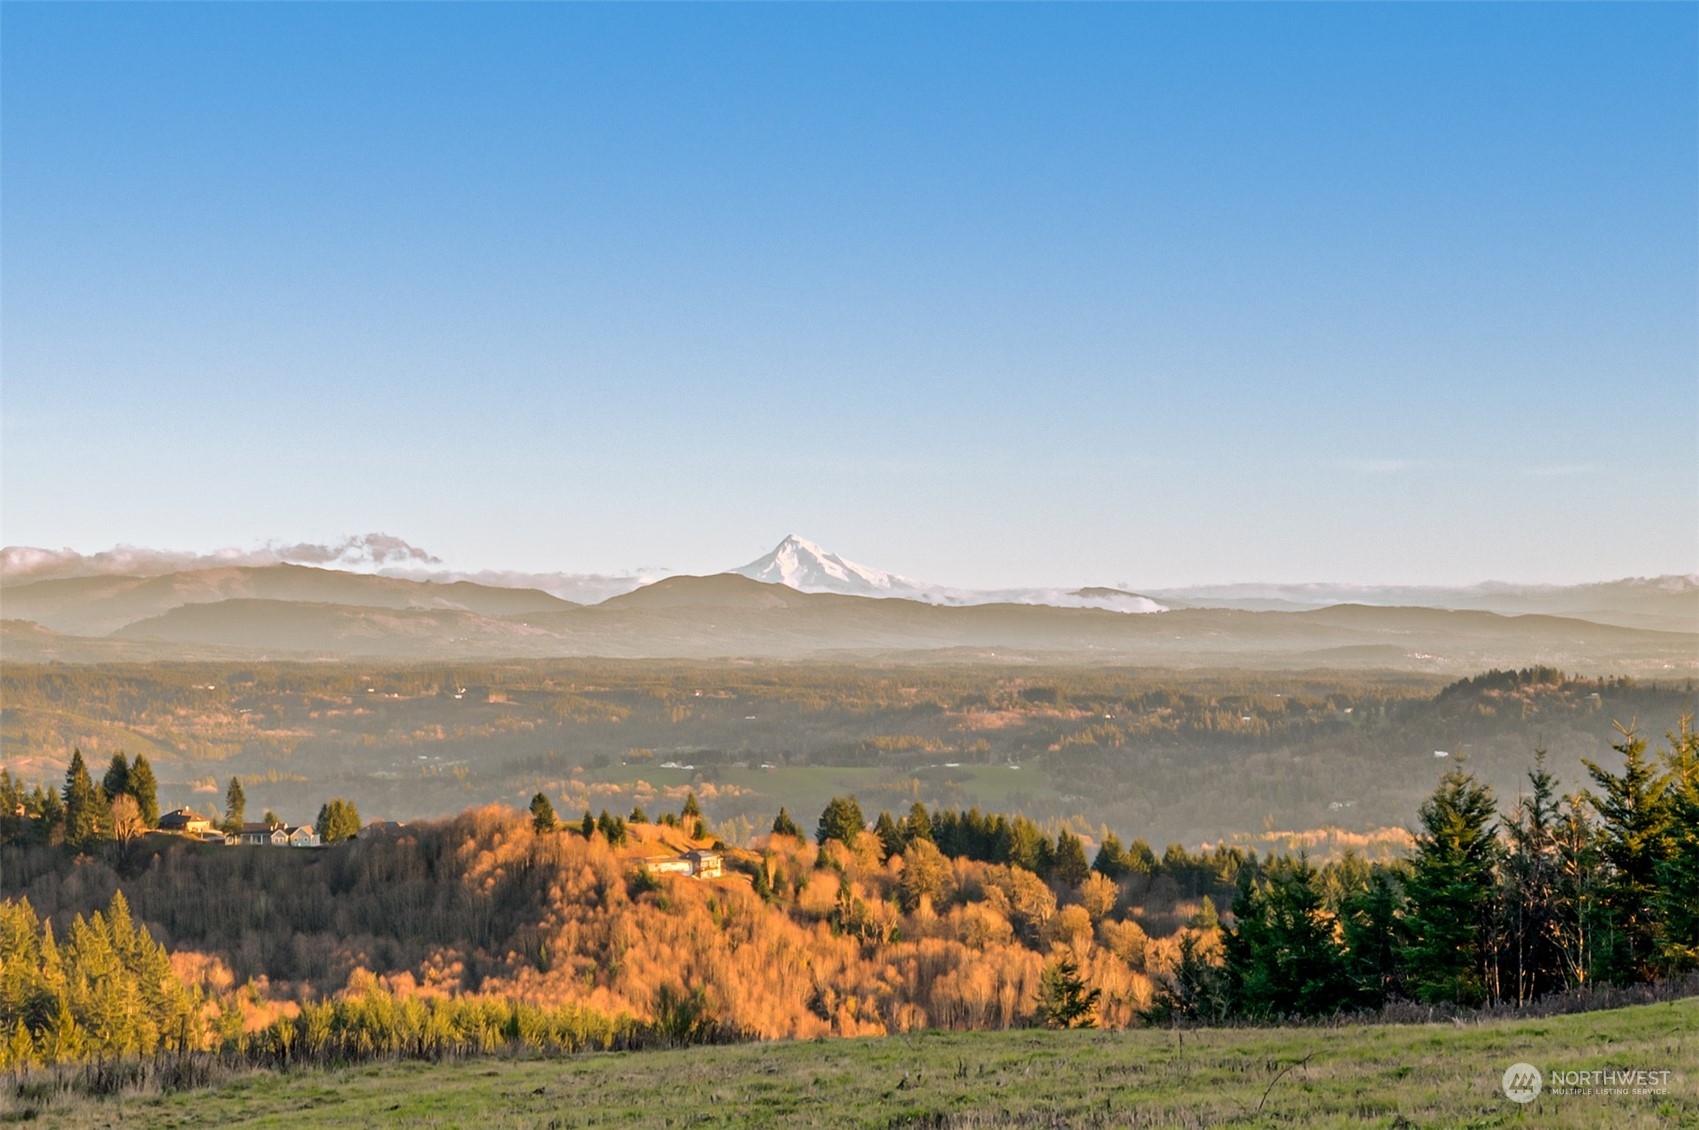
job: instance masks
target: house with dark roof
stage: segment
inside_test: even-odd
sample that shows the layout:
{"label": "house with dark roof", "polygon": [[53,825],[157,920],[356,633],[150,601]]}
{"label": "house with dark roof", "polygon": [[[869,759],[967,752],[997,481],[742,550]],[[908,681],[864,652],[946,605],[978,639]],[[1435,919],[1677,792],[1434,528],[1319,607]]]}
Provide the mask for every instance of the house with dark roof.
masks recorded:
{"label": "house with dark roof", "polygon": [[180,808],[161,815],[156,826],[162,831],[181,833],[191,835],[201,835],[212,830],[211,819],[200,816],[189,808]]}

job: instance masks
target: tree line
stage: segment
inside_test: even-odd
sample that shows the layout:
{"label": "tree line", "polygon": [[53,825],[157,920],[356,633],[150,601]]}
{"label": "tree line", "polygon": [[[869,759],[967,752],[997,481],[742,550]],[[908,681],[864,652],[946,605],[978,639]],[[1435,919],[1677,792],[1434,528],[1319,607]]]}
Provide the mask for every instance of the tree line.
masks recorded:
{"label": "tree line", "polygon": [[1350,857],[1318,867],[1302,856],[1279,857],[1243,871],[1217,961],[1206,958],[1207,940],[1197,939],[1175,973],[1164,981],[1151,1015],[1158,1020],[1218,1021],[1236,1017],[1263,1020],[1317,1016],[1379,1007],[1397,999],[1447,1006],[1523,1005],[1549,994],[1607,985],[1621,986],[1680,976],[1699,967],[1699,735],[1684,722],[1658,757],[1630,730],[1612,748],[1623,757],[1619,771],[1587,760],[1589,787],[1565,795],[1538,752],[1524,793],[1502,811],[1491,790],[1460,766],[1450,769],[1420,810],[1414,852],[1408,859],[1370,866]]}
{"label": "tree line", "polygon": [[[53,790],[40,783],[31,788],[0,766],[0,844],[62,844],[78,852],[108,841],[124,846],[160,826],[157,781],[146,755],[138,754],[131,762],[122,751],[114,754],[100,782],[95,782],[79,747],[73,749],[62,789]],[[321,805],[314,828],[323,844],[333,844],[352,838],[362,827],[357,807],[346,798],[336,797]],[[225,817],[217,826],[228,834],[240,834],[246,823],[246,796],[239,777],[232,777],[227,787]],[[261,821],[269,828],[285,827],[285,822],[269,810]]]}

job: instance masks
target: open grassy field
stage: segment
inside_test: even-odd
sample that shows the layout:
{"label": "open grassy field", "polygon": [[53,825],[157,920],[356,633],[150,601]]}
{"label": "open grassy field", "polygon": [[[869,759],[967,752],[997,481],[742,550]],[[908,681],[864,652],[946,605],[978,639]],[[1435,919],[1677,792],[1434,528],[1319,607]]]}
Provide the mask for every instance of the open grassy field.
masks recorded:
{"label": "open grassy field", "polygon": [[[391,1063],[330,1071],[249,1074],[207,1091],[177,1095],[65,1100],[36,1111],[34,1124],[70,1127],[195,1127],[390,1126],[498,1130],[511,1127],[1028,1127],[1218,1126],[1634,1128],[1699,1126],[1699,998],[1539,1020],[1433,1025],[1191,1031],[928,1033],[868,1040],[761,1044],[583,1056],[560,1060],[490,1058],[443,1064]],[[1639,1070],[1672,1072],[1664,1094],[1545,1093],[1524,1107],[1507,1100],[1500,1088],[1504,1070],[1520,1060],[1550,1071]],[[9,1094],[9,1119],[28,1117]]]}

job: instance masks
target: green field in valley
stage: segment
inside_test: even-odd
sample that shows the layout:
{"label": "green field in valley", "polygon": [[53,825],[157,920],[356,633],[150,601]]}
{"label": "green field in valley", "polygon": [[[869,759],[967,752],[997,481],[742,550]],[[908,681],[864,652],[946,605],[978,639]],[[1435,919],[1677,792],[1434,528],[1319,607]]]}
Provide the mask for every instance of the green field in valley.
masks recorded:
{"label": "green field in valley", "polygon": [[[6,1119],[62,1127],[311,1127],[354,1125],[498,1130],[510,1127],[1026,1127],[1217,1126],[1633,1128],[1699,1127],[1699,998],[1537,1020],[1334,1028],[961,1033],[934,1032],[863,1040],[761,1044],[591,1055],[556,1060],[488,1058],[441,1064],[389,1063],[336,1070],[248,1074],[213,1089],[177,1095],[65,1100],[30,1113],[9,1093]],[[1550,1071],[1646,1070],[1671,1072],[1664,1094],[1544,1094],[1524,1107],[1508,1100],[1500,1089],[1504,1070],[1519,1061]]]}

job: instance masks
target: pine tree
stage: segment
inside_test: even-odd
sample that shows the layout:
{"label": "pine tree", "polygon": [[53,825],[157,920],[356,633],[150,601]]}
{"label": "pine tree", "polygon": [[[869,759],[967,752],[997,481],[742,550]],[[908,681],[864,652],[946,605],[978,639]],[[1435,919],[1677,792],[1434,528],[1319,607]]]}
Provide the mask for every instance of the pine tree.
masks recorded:
{"label": "pine tree", "polygon": [[1235,904],[1236,926],[1224,939],[1227,990],[1233,1009],[1240,1014],[1259,1019],[1332,1015],[1351,1005],[1354,995],[1343,948],[1335,938],[1333,916],[1326,911],[1317,872],[1303,856],[1272,860],[1259,880],[1246,869]]}
{"label": "pine tree", "polygon": [[530,809],[534,831],[541,833],[553,832],[557,825],[557,819],[555,811],[548,797],[539,791],[531,800]]}
{"label": "pine tree", "polygon": [[345,798],[334,798],[322,805],[317,817],[316,829],[322,844],[331,845],[355,838],[362,825],[357,806]]}
{"label": "pine tree", "polygon": [[911,807],[909,813],[902,823],[901,831],[907,844],[918,840],[932,841],[933,837],[932,822],[922,802],[916,801]]}
{"label": "pine tree", "polygon": [[40,814],[32,826],[32,833],[39,843],[50,843],[62,840],[65,829],[65,807],[59,792],[37,785],[31,796],[30,808]]}
{"label": "pine tree", "polygon": [[1532,793],[1520,799],[1506,827],[1510,845],[1504,862],[1500,903],[1502,908],[1501,981],[1512,987],[1505,992],[1520,1004],[1564,986],[1564,971],[1558,943],[1557,896],[1559,865],[1557,830],[1559,817],[1555,778],[1545,768],[1546,750],[1535,750],[1535,767],[1528,772]]}
{"label": "pine tree", "polygon": [[66,844],[74,849],[82,849],[101,837],[103,833],[104,799],[95,787],[80,749],[75,749],[67,772],[63,795]]}
{"label": "pine tree", "polygon": [[818,843],[823,845],[829,840],[835,839],[849,846],[853,846],[856,839],[865,828],[865,819],[856,798],[852,797],[832,797],[819,819],[816,837]]}
{"label": "pine tree", "polygon": [[587,840],[593,838],[596,828],[595,820],[591,813],[586,808],[579,826],[583,837]]}
{"label": "pine tree", "polygon": [[1051,871],[1055,879],[1071,887],[1078,887],[1090,873],[1081,840],[1064,828],[1058,833]]}
{"label": "pine tree", "polygon": [[1699,731],[1692,730],[1690,718],[1683,718],[1678,733],[1669,735],[1670,748],[1666,756],[1667,770],[1664,789],[1668,812],[1670,831],[1665,857],[1658,865],[1654,905],[1658,918],[1658,937],[1661,967],[1668,977],[1699,966]]}
{"label": "pine tree", "polygon": [[685,803],[681,810],[680,817],[687,823],[693,819],[700,819],[703,814],[697,797],[693,790],[687,794]]}
{"label": "pine tree", "polygon": [[785,808],[782,806],[772,825],[772,833],[776,835],[783,835],[803,839],[803,833]]}
{"label": "pine tree", "polygon": [[104,775],[101,784],[108,801],[115,800],[118,796],[130,793],[130,767],[124,754],[120,751],[114,754]]}
{"label": "pine tree", "polygon": [[1345,894],[1339,908],[1347,973],[1352,982],[1355,1000],[1363,1008],[1380,1008],[1391,997],[1403,994],[1400,952],[1406,940],[1403,918],[1405,905],[1403,880],[1408,871],[1402,864],[1372,866],[1363,886]]}
{"label": "pine tree", "polygon": [[1665,783],[1646,755],[1646,743],[1630,730],[1621,730],[1623,740],[1610,747],[1624,756],[1623,773],[1615,776],[1591,761],[1584,761],[1590,775],[1603,793],[1590,798],[1600,818],[1601,848],[1611,868],[1604,893],[1611,926],[1611,946],[1608,958],[1612,980],[1645,981],[1655,974],[1659,951],[1655,904],[1658,868],[1669,855],[1671,830],[1669,809],[1664,796]]}
{"label": "pine tree", "polygon": [[621,838],[621,830],[614,818],[607,809],[603,809],[596,823],[596,827],[610,845],[617,845]]}
{"label": "pine tree", "polygon": [[239,778],[233,776],[230,780],[226,796],[227,803],[226,816],[223,827],[225,831],[234,834],[240,832],[245,821],[245,795]]}
{"label": "pine tree", "polygon": [[1121,840],[1113,832],[1104,836],[1092,865],[1092,869],[1112,880],[1116,880],[1124,876],[1128,870],[1124,856],[1124,850]]}
{"label": "pine tree", "polygon": [[1487,999],[1492,917],[1499,847],[1493,822],[1495,814],[1491,790],[1457,767],[1446,773],[1433,796],[1423,803],[1411,874],[1406,885],[1410,903],[1408,916],[1409,940],[1404,950],[1404,962],[1411,989],[1422,1002],[1477,1006]]}
{"label": "pine tree", "polygon": [[144,754],[138,754],[130,768],[128,776],[129,793],[136,798],[143,822],[147,828],[158,827],[159,809],[156,778]]}
{"label": "pine tree", "polygon": [[1047,1027],[1062,1029],[1094,1027],[1101,989],[1088,989],[1077,963],[1071,957],[1059,956],[1045,966],[1040,978],[1038,1017]]}
{"label": "pine tree", "polygon": [[874,831],[880,842],[886,857],[901,854],[905,846],[905,842],[899,830],[896,822],[888,811],[881,811],[875,823]]}

